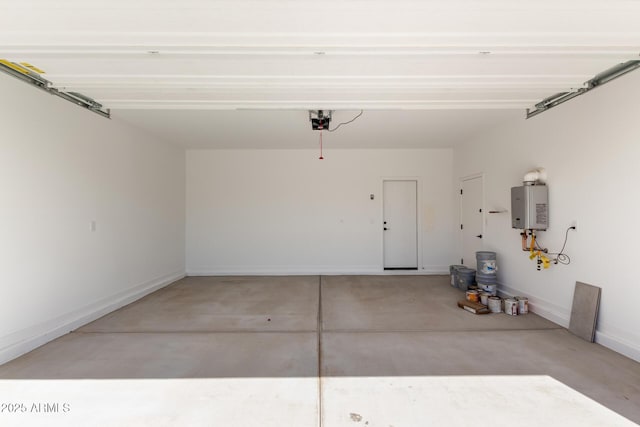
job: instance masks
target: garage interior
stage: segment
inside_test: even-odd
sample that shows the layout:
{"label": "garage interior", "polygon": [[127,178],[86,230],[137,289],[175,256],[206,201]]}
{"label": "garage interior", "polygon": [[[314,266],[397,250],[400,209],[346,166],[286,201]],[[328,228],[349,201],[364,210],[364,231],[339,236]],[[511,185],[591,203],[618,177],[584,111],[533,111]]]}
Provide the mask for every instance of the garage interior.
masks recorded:
{"label": "garage interior", "polygon": [[[102,425],[293,425],[297,426],[510,425],[516,417],[521,425],[634,425],[640,421],[640,341],[633,225],[640,209],[634,190],[640,155],[636,126],[640,105],[640,32],[632,31],[640,11],[638,2],[542,1],[536,3],[448,1],[186,1],[115,1],[100,5],[72,0],[57,2],[33,1],[0,3],[0,83],[3,136],[0,140],[0,265],[4,274],[0,332],[0,397],[5,401],[71,404],[69,413],[0,413],[2,425],[83,425],[89,415]],[[462,264],[475,268],[475,251],[495,251],[499,296],[527,296],[531,313],[473,315],[455,305],[465,294],[449,284],[449,265]],[[548,191],[549,227],[535,236],[550,251],[547,269],[522,248],[521,230],[512,227],[510,188],[522,185],[525,173],[543,167]],[[568,332],[576,281],[602,288],[594,344]],[[411,197],[411,221],[393,220],[395,185]],[[311,128],[320,111],[332,119],[322,131]],[[392,246],[401,230],[409,251]],[[568,262],[553,263],[559,253],[569,255]]]}

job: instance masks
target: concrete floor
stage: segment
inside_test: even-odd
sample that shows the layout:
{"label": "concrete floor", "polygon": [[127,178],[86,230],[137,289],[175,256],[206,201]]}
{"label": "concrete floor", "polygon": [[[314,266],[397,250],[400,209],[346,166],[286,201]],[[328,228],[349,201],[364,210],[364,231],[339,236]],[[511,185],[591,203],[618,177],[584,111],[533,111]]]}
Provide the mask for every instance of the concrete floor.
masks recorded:
{"label": "concrete floor", "polygon": [[[631,425],[591,399],[635,422],[640,422],[640,364],[596,344],[587,343],[535,314],[515,317],[498,314],[475,316],[455,306],[464,294],[450,287],[446,276],[292,276],[284,277],[193,277],[184,279],[0,367],[0,379],[104,379],[90,386],[93,391],[115,386],[106,379],[140,379],[133,387],[151,391],[163,387],[186,398],[192,388],[183,381],[198,378],[198,387],[223,387],[226,392],[216,394],[217,416],[236,407],[235,423],[224,425],[308,425],[339,426],[416,425],[415,414],[441,424],[440,414],[447,413],[449,425],[502,425],[498,419],[467,417],[475,402],[483,402],[484,411],[515,411],[519,425],[549,424],[549,420],[535,417],[553,414],[559,425]],[[248,395],[260,400],[263,412],[258,421],[248,415]],[[0,398],[3,390],[22,390],[29,382],[0,381]],[[75,382],[70,396],[87,395],[88,382]],[[397,402],[383,413],[380,408],[403,395],[409,410]],[[150,385],[141,379],[177,379]],[[536,406],[529,414],[520,404],[524,401]],[[439,406],[433,407],[434,390],[438,390]],[[40,391],[52,385],[47,382],[35,385]],[[445,402],[456,404],[445,411]],[[546,406],[557,412],[539,411]],[[514,420],[504,416],[506,426]],[[476,390],[482,385],[482,397]],[[455,392],[456,399],[446,397]],[[458,401],[464,395],[464,406]]]}

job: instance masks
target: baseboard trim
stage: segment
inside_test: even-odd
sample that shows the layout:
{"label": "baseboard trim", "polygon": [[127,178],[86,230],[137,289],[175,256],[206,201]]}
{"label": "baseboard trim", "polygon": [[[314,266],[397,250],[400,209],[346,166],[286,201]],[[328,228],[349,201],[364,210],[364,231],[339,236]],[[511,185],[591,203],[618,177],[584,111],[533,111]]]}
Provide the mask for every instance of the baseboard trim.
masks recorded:
{"label": "baseboard trim", "polygon": [[48,321],[15,332],[0,339],[0,364],[5,363],[37,348],[49,342],[105,315],[137,300],[186,276],[185,272],[176,272],[154,279],[85,306]]}
{"label": "baseboard trim", "polygon": [[[529,297],[529,303],[530,311],[563,327],[568,329],[570,321],[570,312],[548,301],[528,294],[515,288],[510,287],[499,283],[499,293],[502,297],[519,295]],[[595,342],[636,361],[640,362],[640,347],[637,346],[621,338],[614,335],[596,330],[595,338]]]}
{"label": "baseboard trim", "polygon": [[640,363],[640,347],[633,344],[616,336],[596,330],[595,338],[595,342],[614,351],[619,353]]}
{"label": "baseboard trim", "polygon": [[280,276],[303,275],[436,275],[449,274],[449,270],[448,266],[426,266],[416,270],[384,270],[384,267],[377,266],[223,266],[192,268],[187,269],[187,276]]}
{"label": "baseboard trim", "polygon": [[516,288],[510,287],[503,284],[498,284],[498,292],[501,297],[524,296],[528,298],[530,311],[565,328],[569,327],[570,312],[559,306],[549,301],[529,294]]}

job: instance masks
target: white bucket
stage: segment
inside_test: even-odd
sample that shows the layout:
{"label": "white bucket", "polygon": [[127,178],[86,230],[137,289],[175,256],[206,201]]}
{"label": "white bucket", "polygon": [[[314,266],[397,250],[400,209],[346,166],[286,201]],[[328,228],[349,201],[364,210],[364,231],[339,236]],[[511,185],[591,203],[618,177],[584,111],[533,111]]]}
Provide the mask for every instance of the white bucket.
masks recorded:
{"label": "white bucket", "polygon": [[501,300],[499,297],[495,296],[491,296],[489,297],[488,298],[488,304],[489,310],[493,313],[499,313],[502,311],[501,306]]}
{"label": "white bucket", "polygon": [[505,307],[504,308],[505,313],[509,315],[518,315],[518,301],[514,299],[509,298],[504,300]]}
{"label": "white bucket", "polygon": [[478,267],[478,271],[484,274],[493,274],[495,275],[497,271],[497,267],[496,262],[495,260],[479,260],[477,261]]}
{"label": "white bucket", "polygon": [[497,270],[496,257],[496,253],[488,251],[480,251],[476,253],[477,266],[477,270],[478,274],[495,276]]}
{"label": "white bucket", "polygon": [[495,284],[487,284],[479,283],[478,285],[482,291],[489,293],[493,296],[497,296],[497,285]]}
{"label": "white bucket", "polygon": [[515,298],[518,302],[518,312],[520,315],[529,313],[529,309],[528,298],[524,297],[515,297]]}

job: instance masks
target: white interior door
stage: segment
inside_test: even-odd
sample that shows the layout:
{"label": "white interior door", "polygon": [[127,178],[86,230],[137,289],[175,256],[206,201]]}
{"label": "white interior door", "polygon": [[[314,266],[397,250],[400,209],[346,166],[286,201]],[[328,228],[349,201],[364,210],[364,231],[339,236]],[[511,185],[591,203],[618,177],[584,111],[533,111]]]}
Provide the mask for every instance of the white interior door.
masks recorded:
{"label": "white interior door", "polygon": [[481,176],[469,179],[462,180],[461,191],[461,216],[462,250],[461,257],[463,261],[461,263],[471,268],[476,268],[476,263],[475,252],[483,250],[483,235],[483,180]]}
{"label": "white interior door", "polygon": [[417,234],[417,181],[406,180],[398,181],[383,181],[383,201],[384,269],[417,269],[418,265]]}

